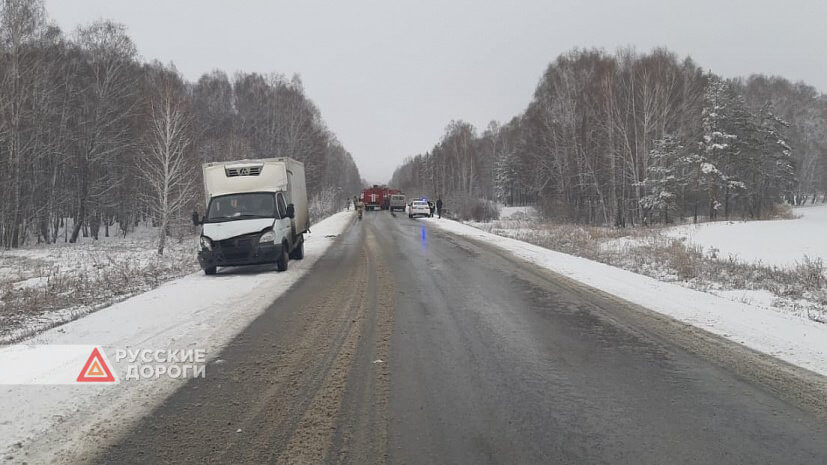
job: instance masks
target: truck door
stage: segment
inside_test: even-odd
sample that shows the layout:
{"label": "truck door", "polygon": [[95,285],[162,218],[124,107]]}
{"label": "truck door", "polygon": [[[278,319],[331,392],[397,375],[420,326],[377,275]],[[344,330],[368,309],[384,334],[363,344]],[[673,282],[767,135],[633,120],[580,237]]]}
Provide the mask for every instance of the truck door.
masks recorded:
{"label": "truck door", "polygon": [[294,241],[293,226],[293,221],[291,218],[287,218],[287,206],[284,196],[282,192],[278,192],[276,195],[276,204],[279,218],[276,222],[274,229],[278,238],[286,237],[291,247]]}

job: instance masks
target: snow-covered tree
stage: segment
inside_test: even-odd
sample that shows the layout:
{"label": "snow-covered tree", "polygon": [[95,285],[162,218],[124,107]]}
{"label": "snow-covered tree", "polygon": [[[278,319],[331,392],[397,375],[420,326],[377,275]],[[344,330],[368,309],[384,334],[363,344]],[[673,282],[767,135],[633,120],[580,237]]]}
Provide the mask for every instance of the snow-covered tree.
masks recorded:
{"label": "snow-covered tree", "polygon": [[733,155],[737,152],[734,144],[738,136],[729,131],[732,121],[733,102],[729,90],[729,84],[716,75],[710,73],[706,76],[708,80],[705,90],[702,117],[703,136],[699,146],[699,154],[697,175],[699,184],[707,190],[709,205],[708,215],[710,219],[714,219],[722,205],[721,200],[730,177],[724,170],[730,167]]}
{"label": "snow-covered tree", "polygon": [[789,124],[774,114],[769,105],[765,105],[758,113],[756,124],[756,154],[752,159],[752,170],[755,178],[751,206],[755,215],[760,217],[765,207],[783,201],[786,195],[792,191],[795,180],[795,171],[792,159],[792,150],[785,135],[785,131]]}
{"label": "snow-covered tree", "polygon": [[689,170],[692,159],[686,153],[685,147],[674,137],[668,135],[654,142],[654,147],[650,152],[649,165],[646,178],[642,181],[646,194],[641,198],[640,203],[647,217],[657,212],[661,217],[661,221],[669,223],[669,211],[678,208],[678,198],[686,183],[685,173]]}

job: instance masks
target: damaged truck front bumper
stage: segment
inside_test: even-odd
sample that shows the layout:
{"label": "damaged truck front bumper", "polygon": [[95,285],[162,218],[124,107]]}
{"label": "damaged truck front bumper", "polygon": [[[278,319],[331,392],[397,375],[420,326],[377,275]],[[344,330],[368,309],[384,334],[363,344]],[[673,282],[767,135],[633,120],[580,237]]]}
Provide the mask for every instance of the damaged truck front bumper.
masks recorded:
{"label": "damaged truck front bumper", "polygon": [[212,249],[202,247],[198,254],[198,260],[202,269],[211,268],[217,266],[235,266],[274,263],[282,255],[282,245],[268,242],[259,243],[260,234],[255,234],[212,242]]}

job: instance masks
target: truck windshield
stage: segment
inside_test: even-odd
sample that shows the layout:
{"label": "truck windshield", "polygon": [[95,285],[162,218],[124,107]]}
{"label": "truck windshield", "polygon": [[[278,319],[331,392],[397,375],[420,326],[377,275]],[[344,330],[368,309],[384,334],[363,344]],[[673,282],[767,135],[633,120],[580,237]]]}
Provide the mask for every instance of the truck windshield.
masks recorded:
{"label": "truck windshield", "polygon": [[254,218],[272,218],[277,217],[275,199],[274,193],[242,193],[240,194],[230,194],[216,197],[211,199],[208,210],[207,221],[215,222]]}

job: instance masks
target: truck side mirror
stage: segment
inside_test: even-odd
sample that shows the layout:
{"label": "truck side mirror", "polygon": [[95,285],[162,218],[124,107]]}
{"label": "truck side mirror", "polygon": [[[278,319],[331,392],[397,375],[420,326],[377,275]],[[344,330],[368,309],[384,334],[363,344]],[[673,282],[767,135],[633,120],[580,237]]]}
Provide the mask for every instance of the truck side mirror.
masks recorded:
{"label": "truck side mirror", "polygon": [[194,226],[197,226],[203,223],[202,218],[201,220],[197,211],[193,211],[192,216],[192,221]]}
{"label": "truck side mirror", "polygon": [[287,205],[287,209],[286,216],[291,219],[295,217],[295,208],[293,203],[291,203]]}

